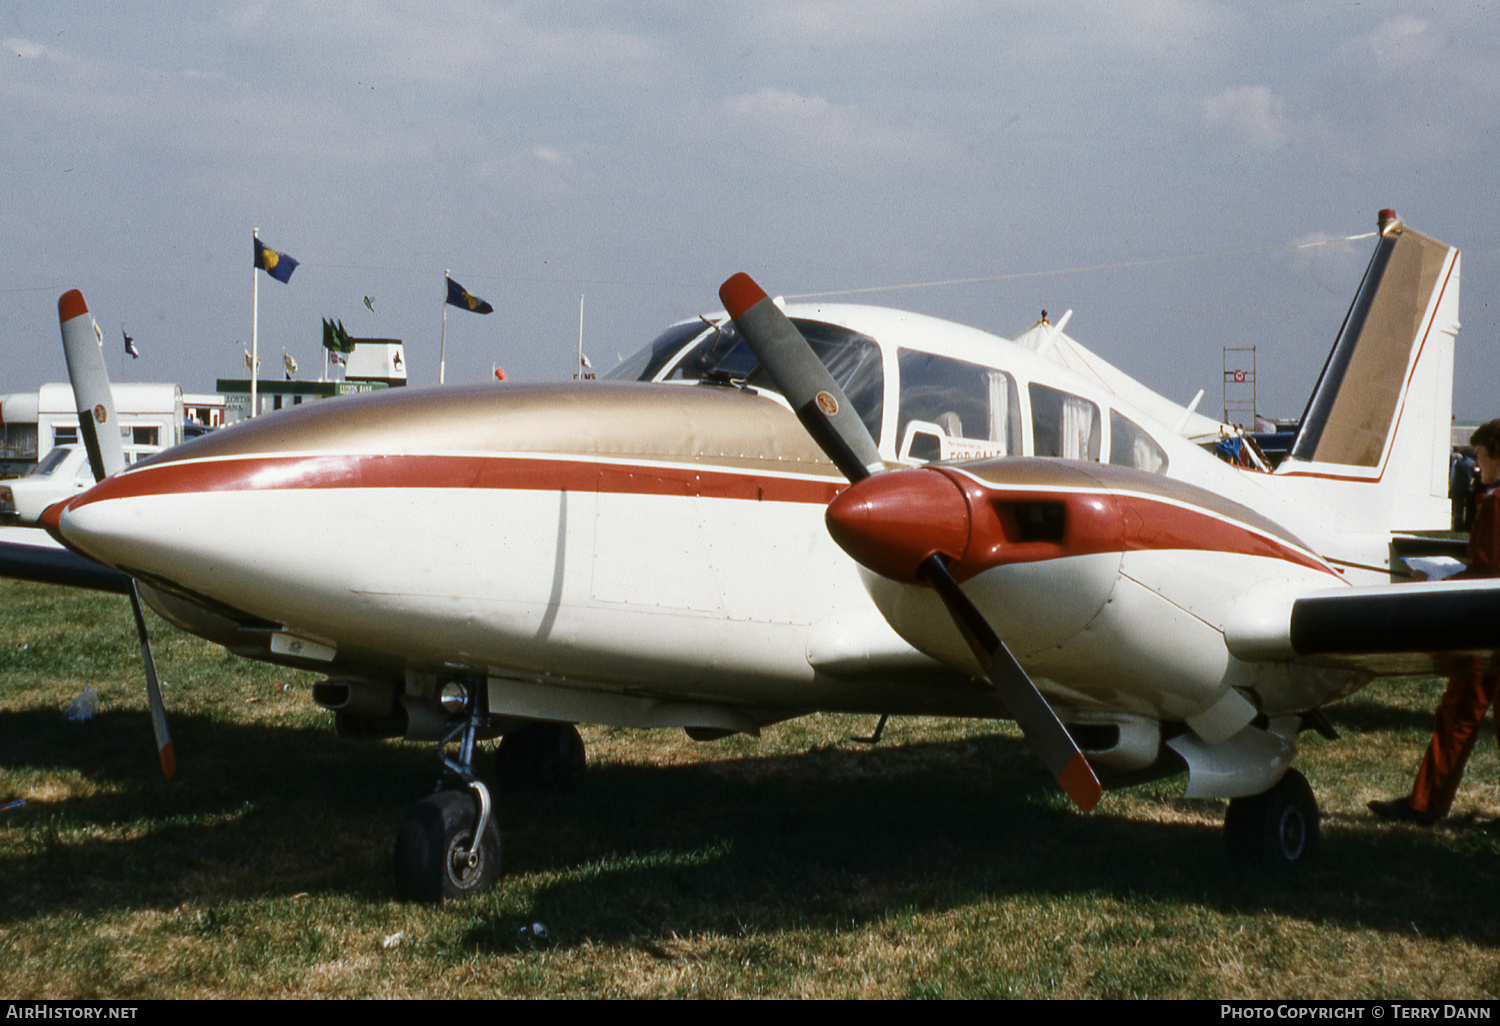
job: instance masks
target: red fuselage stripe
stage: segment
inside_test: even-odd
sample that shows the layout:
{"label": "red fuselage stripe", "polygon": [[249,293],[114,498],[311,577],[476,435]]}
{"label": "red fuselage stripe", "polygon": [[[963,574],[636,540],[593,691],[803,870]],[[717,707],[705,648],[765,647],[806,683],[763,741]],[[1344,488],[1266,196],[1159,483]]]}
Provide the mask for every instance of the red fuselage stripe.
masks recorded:
{"label": "red fuselage stripe", "polygon": [[[107,479],[67,504],[70,510],[113,499],[239,491],[322,489],[455,489],[586,492],[737,499],[828,505],[845,483],[682,466],[511,456],[336,454],[302,454],[159,463]],[[1142,496],[1104,495],[1100,497],[1132,507],[1131,530],[1107,538],[1087,531],[1019,560],[1050,559],[1101,551],[1191,549],[1261,556],[1326,570],[1315,558],[1279,541],[1195,509]],[[1065,498],[1076,502],[1081,496],[1071,492]],[[1028,488],[1029,497],[1041,497]]]}
{"label": "red fuselage stripe", "polygon": [[846,485],[833,479],[823,481],[675,466],[550,459],[543,457],[486,457],[455,455],[306,454],[158,464],[107,480],[76,499],[72,508],[117,498],[230,491],[379,488],[406,489],[471,489],[568,491],[695,496],[826,504]]}

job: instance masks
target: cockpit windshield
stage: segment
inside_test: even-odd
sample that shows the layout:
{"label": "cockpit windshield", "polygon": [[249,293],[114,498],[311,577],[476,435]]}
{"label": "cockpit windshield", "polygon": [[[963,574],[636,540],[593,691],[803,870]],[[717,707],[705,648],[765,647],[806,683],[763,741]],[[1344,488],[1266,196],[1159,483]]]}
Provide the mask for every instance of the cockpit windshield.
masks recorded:
{"label": "cockpit windshield", "polygon": [[[869,337],[841,326],[793,317],[792,322],[807,340],[814,352],[855,407],[873,438],[879,440],[884,388],[882,361],[879,346]],[[711,383],[742,383],[761,391],[781,393],[744,341],[732,322],[726,321],[693,346],[667,375],[665,380],[704,381]]]}
{"label": "cockpit windshield", "polygon": [[672,325],[645,347],[604,375],[606,380],[627,381],[655,381],[659,373],[689,342],[709,329],[712,325],[702,320],[695,320]]}
{"label": "cockpit windshield", "polygon": [[[702,318],[671,326],[648,345],[605,375],[607,380],[697,382],[746,384],[761,391],[780,392],[767,376],[731,321],[715,322]],[[798,328],[856,408],[872,437],[879,439],[883,403],[884,381],[880,349],[872,338],[841,326],[794,317],[791,322]]]}

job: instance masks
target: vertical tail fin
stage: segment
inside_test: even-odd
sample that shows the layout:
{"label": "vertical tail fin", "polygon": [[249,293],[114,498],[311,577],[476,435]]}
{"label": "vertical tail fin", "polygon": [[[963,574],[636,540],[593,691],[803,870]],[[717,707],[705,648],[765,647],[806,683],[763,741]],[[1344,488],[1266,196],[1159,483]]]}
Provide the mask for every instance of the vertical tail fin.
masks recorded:
{"label": "vertical tail fin", "polygon": [[1454,345],[1458,330],[1460,255],[1457,249],[1405,227],[1393,211],[1383,210],[1375,252],[1306,409],[1289,457],[1276,469],[1289,495],[1321,507],[1348,532],[1388,533],[1395,530],[1443,529],[1449,522],[1448,486]]}

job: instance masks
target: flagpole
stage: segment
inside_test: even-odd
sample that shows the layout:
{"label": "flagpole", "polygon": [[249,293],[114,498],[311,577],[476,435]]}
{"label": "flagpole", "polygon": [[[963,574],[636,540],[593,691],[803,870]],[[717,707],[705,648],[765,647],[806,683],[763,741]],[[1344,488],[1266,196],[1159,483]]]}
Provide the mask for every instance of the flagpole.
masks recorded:
{"label": "flagpole", "polygon": [[574,380],[581,380],[583,376],[583,342],[584,320],[584,296],[580,294],[578,343]]}
{"label": "flagpole", "polygon": [[445,269],[445,290],[442,315],[442,328],[440,345],[439,385],[444,384],[446,331],[447,283],[451,270]]}
{"label": "flagpole", "polygon": [[[256,417],[258,410],[258,292],[259,277],[253,260],[252,263],[253,294],[252,311],[252,353],[251,360],[250,417]],[[258,241],[258,228],[253,228],[253,238]]]}

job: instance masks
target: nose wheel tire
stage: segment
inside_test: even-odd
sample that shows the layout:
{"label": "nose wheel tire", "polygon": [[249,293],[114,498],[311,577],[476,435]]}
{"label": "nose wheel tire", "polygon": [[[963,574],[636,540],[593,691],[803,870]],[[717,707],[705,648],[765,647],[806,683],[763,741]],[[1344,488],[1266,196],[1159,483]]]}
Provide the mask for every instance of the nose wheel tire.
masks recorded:
{"label": "nose wheel tire", "polygon": [[1310,785],[1296,769],[1290,769],[1274,787],[1262,794],[1231,800],[1225,821],[1225,835],[1231,858],[1240,864],[1277,872],[1291,871],[1312,861],[1316,855],[1320,838],[1318,806]]}
{"label": "nose wheel tire", "polygon": [[501,861],[501,838],[493,817],[489,821],[477,851],[471,851],[478,814],[474,796],[466,791],[444,790],[431,795],[414,805],[407,813],[398,830],[395,852],[395,875],[398,894],[405,899],[435,904],[443,901],[467,898],[494,883],[499,878]]}

